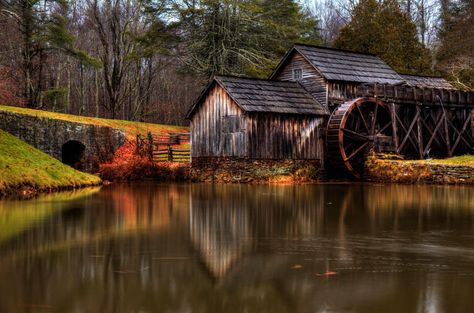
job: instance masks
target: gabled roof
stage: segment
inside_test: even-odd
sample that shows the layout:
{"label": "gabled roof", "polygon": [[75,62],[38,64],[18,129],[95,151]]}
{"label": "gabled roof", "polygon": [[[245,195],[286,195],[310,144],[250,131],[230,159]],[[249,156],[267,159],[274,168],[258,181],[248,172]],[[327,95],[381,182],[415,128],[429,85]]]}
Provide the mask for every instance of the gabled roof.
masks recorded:
{"label": "gabled roof", "polygon": [[365,54],[330,48],[308,45],[296,44],[289,50],[270,78],[274,78],[289,56],[296,52],[300,53],[326,80],[365,83],[396,84],[402,83],[402,79],[400,75],[394,71],[391,67],[378,57],[370,54]]}
{"label": "gabled roof", "polygon": [[455,89],[448,81],[443,78],[439,77],[427,76],[423,76],[404,74],[400,74],[400,75],[407,84],[411,86],[414,86],[422,88],[429,88],[450,89]]}
{"label": "gabled roof", "polygon": [[264,112],[286,114],[325,115],[330,113],[298,83],[294,82],[275,81],[226,76],[216,76],[211,82],[203,93],[189,111],[186,117],[189,119],[204,100],[207,95],[209,90],[216,84],[221,85],[240,108],[246,112]]}

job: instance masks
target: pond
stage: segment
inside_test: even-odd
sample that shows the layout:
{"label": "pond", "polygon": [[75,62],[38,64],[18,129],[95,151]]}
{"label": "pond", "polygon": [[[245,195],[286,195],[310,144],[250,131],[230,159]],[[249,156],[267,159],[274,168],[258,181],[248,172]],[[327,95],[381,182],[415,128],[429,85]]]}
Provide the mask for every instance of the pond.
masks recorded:
{"label": "pond", "polygon": [[135,184],[111,186],[50,195],[27,201],[0,200],[0,312],[103,312],[375,312],[471,312],[474,292],[474,187],[340,184],[290,186],[185,184]]}

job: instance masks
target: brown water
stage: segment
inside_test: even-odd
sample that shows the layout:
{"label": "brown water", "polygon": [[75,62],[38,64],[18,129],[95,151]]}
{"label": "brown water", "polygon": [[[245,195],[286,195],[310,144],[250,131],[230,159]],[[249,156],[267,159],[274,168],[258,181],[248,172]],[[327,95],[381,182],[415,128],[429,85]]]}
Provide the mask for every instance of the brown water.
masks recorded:
{"label": "brown water", "polygon": [[430,312],[474,312],[474,188],[466,187],[343,185],[293,186],[199,185],[155,185],[114,186],[48,196],[30,201],[0,201],[0,312],[259,312]]}

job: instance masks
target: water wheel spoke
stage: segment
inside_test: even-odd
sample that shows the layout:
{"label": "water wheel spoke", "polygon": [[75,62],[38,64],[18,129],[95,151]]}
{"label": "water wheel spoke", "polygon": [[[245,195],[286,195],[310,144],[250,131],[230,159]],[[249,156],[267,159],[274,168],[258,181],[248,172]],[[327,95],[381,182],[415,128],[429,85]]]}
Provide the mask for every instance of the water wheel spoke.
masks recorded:
{"label": "water wheel spoke", "polygon": [[374,135],[375,133],[375,128],[377,119],[378,111],[378,107],[379,107],[376,103],[375,105],[374,116],[373,118],[370,134]]}
{"label": "water wheel spoke", "polygon": [[357,109],[365,127],[367,132],[369,132],[369,128],[364,116],[361,110],[359,105],[356,105]]}
{"label": "water wheel spoke", "polygon": [[384,130],[385,131],[391,124],[392,126],[392,122],[391,121],[389,122],[382,127],[376,134],[377,135],[382,134]]}
{"label": "water wheel spoke", "polygon": [[366,141],[370,140],[369,139],[368,136],[364,135],[359,133],[345,128],[341,128],[342,131],[346,133],[346,135],[353,135],[348,137],[355,139],[356,138]]}
{"label": "water wheel spoke", "polygon": [[348,161],[355,157],[358,153],[362,151],[369,143],[370,142],[366,142],[364,143],[358,148],[352,152],[349,156],[344,159],[344,161]]}

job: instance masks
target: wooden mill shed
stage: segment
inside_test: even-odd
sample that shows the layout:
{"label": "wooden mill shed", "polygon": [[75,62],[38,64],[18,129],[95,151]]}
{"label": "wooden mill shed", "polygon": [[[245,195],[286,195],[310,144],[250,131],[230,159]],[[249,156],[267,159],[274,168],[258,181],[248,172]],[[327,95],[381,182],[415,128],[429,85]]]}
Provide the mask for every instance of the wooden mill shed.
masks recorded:
{"label": "wooden mill shed", "polygon": [[317,160],[323,158],[323,144],[320,128],[329,111],[323,106],[297,82],[286,82],[221,76],[217,76],[211,82],[197,101],[188,112],[187,117],[191,122],[190,128],[191,136],[191,157],[231,157],[257,159],[286,159]]}

